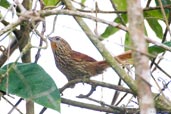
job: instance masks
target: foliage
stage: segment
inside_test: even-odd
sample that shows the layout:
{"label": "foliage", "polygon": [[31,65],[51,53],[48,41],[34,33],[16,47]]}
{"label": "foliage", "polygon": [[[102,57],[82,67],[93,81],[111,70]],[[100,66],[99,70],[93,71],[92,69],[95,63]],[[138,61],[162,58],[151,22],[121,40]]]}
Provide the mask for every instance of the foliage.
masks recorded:
{"label": "foliage", "polygon": [[[25,99],[30,99],[37,103],[42,105],[43,106],[54,109],[55,110],[60,111],[60,94],[58,89],[57,88],[55,83],[52,79],[38,64],[32,63],[11,63],[2,67],[1,71],[3,71],[0,75],[2,76],[6,74],[7,72],[8,76],[5,76],[0,85],[0,90],[4,91],[8,90],[9,93],[12,94],[16,95]],[[9,86],[8,87],[6,86],[7,82]]]}
{"label": "foliage", "polygon": [[[0,30],[0,42],[7,38],[15,36],[12,43],[7,46],[2,43],[0,46],[0,51],[2,55],[0,57],[0,65],[2,66],[16,49],[19,48],[20,54],[15,61],[7,61],[11,63],[1,67],[0,71],[1,81],[0,86],[0,90],[9,92],[9,94],[13,94],[22,98],[31,100],[45,107],[53,109],[60,112],[60,106],[61,100],[64,100],[63,102],[70,105],[96,110],[107,112],[117,112],[124,113],[123,108],[118,106],[111,108],[113,105],[117,104],[116,102],[124,99],[116,100],[112,100],[113,104],[110,105],[103,103],[104,107],[102,106],[98,109],[93,106],[89,107],[85,104],[74,101],[69,101],[69,99],[67,103],[64,99],[61,99],[60,93],[54,81],[50,76],[38,63],[40,55],[40,51],[47,48],[47,39],[43,36],[45,36],[46,26],[50,26],[45,23],[50,21],[46,18],[52,15],[56,15],[53,24],[51,28],[55,29],[56,19],[57,15],[69,15],[73,16],[76,21],[83,31],[90,39],[97,47],[101,44],[98,42],[93,42],[99,39],[92,40],[91,37],[96,37],[100,36],[101,40],[104,40],[122,31],[122,27],[126,28],[125,29],[124,38],[124,50],[128,50],[132,49],[132,40],[129,34],[128,25],[127,0],[111,0],[109,4],[113,7],[114,11],[108,11],[104,11],[99,8],[89,10],[89,6],[86,6],[89,1],[85,0],[71,1],[75,5],[69,4],[71,0],[41,0],[37,2],[42,7],[38,10],[36,9],[32,10],[33,4],[32,2],[27,2],[31,0],[22,0],[27,4],[19,4],[16,2],[15,4],[17,8],[13,7],[7,0],[0,0],[0,6],[8,12],[11,12],[12,14],[18,20],[13,22],[6,19],[6,15],[0,13],[0,23],[3,24],[4,28]],[[152,3],[156,6],[151,8],[149,3],[143,9],[145,34],[148,38],[149,29],[155,34],[158,39],[158,41],[162,40],[162,43],[156,42],[148,42],[147,47],[149,52],[145,55],[153,56],[153,62],[151,62],[151,66],[156,65],[166,77],[170,79],[171,76],[158,66],[157,66],[155,62],[155,58],[160,59],[158,56],[160,54],[171,50],[171,41],[166,41],[166,37],[171,30],[166,29],[167,23],[168,20],[168,25],[170,25],[170,20],[171,14],[170,10],[171,0],[156,0]],[[129,85],[135,85],[135,80],[131,78],[127,72],[122,68],[118,65],[115,70],[118,75],[128,74],[123,78],[120,78],[129,86],[125,88],[119,83],[115,89],[114,87],[115,92],[114,99],[119,94],[117,90],[119,88],[123,92],[132,94],[133,97],[138,94]],[[104,30],[100,35],[94,34],[93,29],[88,29],[88,27],[80,15],[81,13],[83,17],[95,21],[96,25],[101,22],[108,24]],[[86,82],[92,86],[92,89],[88,95],[92,95],[94,91],[94,85],[98,86],[111,88],[116,86],[110,84],[106,82],[102,83],[93,81],[90,83]],[[109,12],[113,15],[113,22],[108,22],[106,18],[101,19],[92,15],[92,12],[102,14],[109,14]],[[36,47],[38,50],[35,56],[35,63],[27,59],[33,54],[31,52],[28,57],[27,52]],[[167,100],[162,100],[158,103],[160,108],[160,109],[170,111],[170,106],[165,101]],[[32,33],[36,34],[36,37],[40,38],[40,43],[33,47],[31,40]],[[128,113],[135,112],[140,109],[134,109],[129,110],[129,108],[125,107],[124,111],[128,109]],[[165,90],[160,88],[159,90],[161,90],[159,94],[154,96],[159,96]],[[83,81],[76,80],[76,82],[67,83],[68,85]],[[59,9],[61,4],[65,6],[65,9]],[[63,91],[70,86],[65,85],[62,89]],[[162,83],[165,88],[166,82],[164,80]],[[22,59],[22,63],[18,63],[18,59]],[[26,48],[27,44],[29,44],[32,46]],[[100,51],[105,52],[103,47]],[[129,68],[125,70],[130,73]],[[162,13],[162,7],[165,10]],[[113,23],[118,25],[114,27]],[[124,79],[129,79],[129,81],[125,81]],[[21,6],[25,7],[24,11]],[[28,8],[31,3],[30,9]],[[159,1],[163,4],[161,5]],[[150,3],[150,0],[147,1]],[[166,19],[164,16],[165,13]],[[42,27],[39,26],[42,24]],[[114,65],[110,65],[113,67]]]}
{"label": "foliage", "polygon": [[[162,39],[163,37],[163,30],[160,23],[158,22],[161,21],[165,21],[162,19],[163,17],[162,13],[160,9],[155,9],[157,10],[145,10],[144,13],[144,17],[147,22],[153,31],[159,39]],[[107,38],[117,32],[118,30],[120,30],[115,27],[113,27],[109,25],[106,29],[101,35],[103,38]],[[113,0],[113,1],[117,7],[115,8],[122,11],[126,11],[126,4],[125,0],[122,1],[124,2],[120,2],[117,0]],[[120,17],[116,17],[114,20],[114,22],[121,23],[121,24],[124,23],[126,25],[128,23],[127,18],[127,14],[121,14],[121,19]],[[130,38],[128,38],[128,34],[126,34],[125,37],[127,40],[125,41],[125,45],[128,46],[130,46],[131,45]],[[162,0],[163,5],[167,5],[171,4],[171,1],[169,0]],[[170,11],[170,9],[165,9],[167,16],[169,15]],[[158,0],[155,0],[158,7],[158,4],[159,6]],[[146,29],[146,26],[145,27]]]}
{"label": "foliage", "polygon": [[11,5],[10,4],[7,0],[0,0],[0,6],[5,7],[3,8],[7,8]]}

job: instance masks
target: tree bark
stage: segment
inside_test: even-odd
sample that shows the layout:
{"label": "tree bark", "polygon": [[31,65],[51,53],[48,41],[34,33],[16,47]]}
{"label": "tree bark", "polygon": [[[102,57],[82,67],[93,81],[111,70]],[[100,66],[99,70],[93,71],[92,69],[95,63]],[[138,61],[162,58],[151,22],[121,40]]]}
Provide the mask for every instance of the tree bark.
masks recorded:
{"label": "tree bark", "polygon": [[154,107],[153,98],[151,90],[150,79],[150,75],[149,58],[144,54],[148,53],[147,48],[147,46],[144,33],[144,22],[143,11],[141,7],[141,1],[139,0],[127,0],[128,10],[128,11],[129,31],[128,29],[129,33],[132,40],[133,47],[130,48],[133,49],[133,57],[135,68],[135,77],[137,84],[138,92],[138,96],[140,111],[141,114],[156,114],[156,111]]}

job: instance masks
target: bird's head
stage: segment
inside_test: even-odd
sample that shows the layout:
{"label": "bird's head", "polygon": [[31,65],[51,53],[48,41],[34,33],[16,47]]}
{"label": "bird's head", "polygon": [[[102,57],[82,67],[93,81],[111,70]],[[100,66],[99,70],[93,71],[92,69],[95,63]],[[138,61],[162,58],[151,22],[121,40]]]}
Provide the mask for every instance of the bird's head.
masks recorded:
{"label": "bird's head", "polygon": [[47,38],[50,40],[52,50],[54,51],[52,52],[63,53],[69,53],[66,51],[71,51],[72,50],[70,46],[67,41],[66,41],[62,38],[59,36],[53,36],[55,37],[51,37]]}

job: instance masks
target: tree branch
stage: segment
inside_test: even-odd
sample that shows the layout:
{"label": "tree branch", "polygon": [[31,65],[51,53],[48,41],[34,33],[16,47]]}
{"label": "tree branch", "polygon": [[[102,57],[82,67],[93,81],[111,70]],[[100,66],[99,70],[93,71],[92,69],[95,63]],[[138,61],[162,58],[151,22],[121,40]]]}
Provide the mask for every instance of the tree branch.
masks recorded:
{"label": "tree branch", "polygon": [[121,86],[111,84],[103,82],[92,80],[86,79],[88,80],[84,79],[75,79],[77,80],[73,80],[69,82],[61,88],[60,89],[61,94],[65,89],[69,88],[69,87],[78,83],[85,83],[89,84],[93,86],[99,86],[107,88],[116,90],[129,93],[133,94],[133,92],[129,89],[125,88]]}
{"label": "tree branch", "polygon": [[[133,57],[135,68],[135,74],[136,78],[138,90],[138,96],[140,111],[141,114],[148,114],[146,113],[156,114],[156,110],[155,110],[153,101],[154,101],[152,94],[150,82],[150,74],[149,59],[148,57],[141,53],[139,52],[148,53],[147,47],[146,40],[144,36],[144,20],[143,13],[140,0],[127,0],[128,8],[128,15],[129,27],[129,31],[133,46],[131,47],[134,49],[139,51],[133,51]],[[137,12],[134,12],[135,11]]]}
{"label": "tree branch", "polygon": [[103,112],[114,113],[118,113],[122,114],[127,113],[128,114],[132,114],[136,112],[137,112],[138,109],[134,108],[117,107],[113,106],[108,107],[104,107],[91,104],[85,103],[80,102],[71,100],[65,98],[61,98],[61,102],[64,104],[70,105],[82,108],[90,109],[91,110]]}

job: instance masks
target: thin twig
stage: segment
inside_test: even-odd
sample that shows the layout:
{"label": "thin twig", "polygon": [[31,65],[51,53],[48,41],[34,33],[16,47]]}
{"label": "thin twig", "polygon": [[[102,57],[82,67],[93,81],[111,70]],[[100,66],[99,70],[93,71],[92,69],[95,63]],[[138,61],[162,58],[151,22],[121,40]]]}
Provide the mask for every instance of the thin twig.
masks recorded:
{"label": "thin twig", "polygon": [[[45,21],[42,22],[42,31],[41,31],[41,35],[40,36],[44,36],[44,34],[46,30],[46,22]],[[42,48],[38,48],[38,50],[36,56],[35,56],[35,62],[34,63],[37,63],[40,56],[40,52]],[[42,47],[43,44],[43,41],[45,41],[45,40],[43,40],[44,38],[40,37],[40,43],[39,43],[39,47]],[[47,42],[46,43],[47,43]],[[47,44],[46,44],[47,45]]]}
{"label": "thin twig", "polygon": [[116,104],[117,107],[121,102],[128,94],[129,93],[125,93]]}
{"label": "thin twig", "polygon": [[147,7],[149,7],[151,2],[151,0],[148,0],[146,6]]}
{"label": "thin twig", "polygon": [[[120,93],[119,91],[115,91],[115,93],[112,100],[111,105],[114,105]],[[118,85],[119,86],[121,86],[121,82],[122,82],[121,78],[119,78]]]}
{"label": "thin twig", "polygon": [[12,108],[8,113],[8,114],[12,114],[13,110],[15,109],[21,113],[19,114],[24,114],[21,112],[20,111],[17,107],[23,99],[21,98],[20,98],[15,105],[14,104]]}
{"label": "thin twig", "polygon": [[154,62],[154,64],[156,67],[157,68],[168,77],[171,79],[171,75],[169,74],[165,71],[164,72],[164,68],[163,70],[159,65]]}
{"label": "thin twig", "polygon": [[43,108],[40,112],[39,114],[43,114],[47,109],[48,108],[44,107]]}
{"label": "thin twig", "polygon": [[[107,14],[114,13],[121,14],[125,14],[128,12],[126,11],[119,11],[121,10],[113,11],[108,11],[98,10],[97,14],[98,13],[102,13]],[[155,6],[157,7],[147,7],[143,9],[144,13],[146,11],[149,11],[161,9],[160,6]],[[85,10],[81,9],[75,9],[78,11],[88,13],[96,13],[96,11],[94,10],[87,10],[83,9]],[[164,5],[164,7],[163,5],[164,9],[170,9],[171,7],[171,5]]]}
{"label": "thin twig", "polygon": [[108,24],[115,27],[125,31],[127,31],[127,28],[124,26],[118,23],[114,22],[110,22],[103,19],[97,18],[91,15],[86,14],[78,11],[68,10],[67,9],[63,10],[53,9],[55,10],[43,10],[39,12],[40,16],[42,17],[46,16],[59,14],[68,15],[77,16],[86,18],[96,21],[106,24]]}

